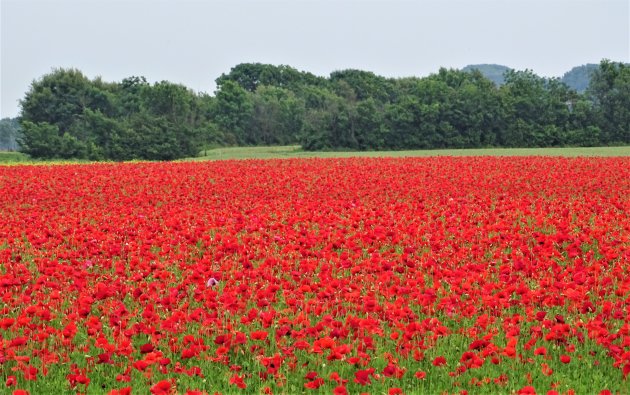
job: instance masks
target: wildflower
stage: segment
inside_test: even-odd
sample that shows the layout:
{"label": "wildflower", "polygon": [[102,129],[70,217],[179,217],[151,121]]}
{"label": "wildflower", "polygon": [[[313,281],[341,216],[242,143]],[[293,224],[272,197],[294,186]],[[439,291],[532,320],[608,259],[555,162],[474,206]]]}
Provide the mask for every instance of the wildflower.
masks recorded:
{"label": "wildflower", "polygon": [[315,379],[304,384],[304,387],[308,389],[317,389],[322,386],[325,382],[323,378],[317,377]]}
{"label": "wildflower", "polygon": [[17,381],[16,376],[12,375],[10,376],[8,376],[5,384],[7,388],[15,385],[17,384]]}
{"label": "wildflower", "polygon": [[170,393],[172,388],[172,384],[170,381],[166,380],[162,380],[157,383],[150,388],[151,393],[155,395],[160,395],[165,394],[163,395]]}
{"label": "wildflower", "polygon": [[432,363],[434,366],[438,367],[446,365],[446,360],[444,356],[439,356],[435,358]]}
{"label": "wildflower", "polygon": [[370,369],[364,370],[360,370],[355,373],[355,378],[354,382],[363,386],[371,384],[370,375],[374,374],[374,369],[372,368]]}
{"label": "wildflower", "polygon": [[335,387],[333,391],[333,394],[336,395],[347,395],[348,393],[348,392],[345,386],[340,385],[336,387]]}
{"label": "wildflower", "polygon": [[236,374],[235,374],[230,378],[229,382],[234,385],[241,389],[243,389],[247,388],[247,386],[243,379],[243,376],[240,376]]}
{"label": "wildflower", "polygon": [[209,287],[213,287],[219,284],[219,281],[213,277],[212,277],[208,279],[206,284],[208,288]]}
{"label": "wildflower", "polygon": [[535,395],[536,393],[536,391],[534,387],[532,386],[526,386],[517,391],[517,394],[520,395]]}

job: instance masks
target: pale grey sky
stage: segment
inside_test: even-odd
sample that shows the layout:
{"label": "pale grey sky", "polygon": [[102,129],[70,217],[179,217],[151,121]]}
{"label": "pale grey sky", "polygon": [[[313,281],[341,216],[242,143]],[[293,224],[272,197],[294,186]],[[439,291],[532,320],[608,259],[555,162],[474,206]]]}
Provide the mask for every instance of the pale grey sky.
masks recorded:
{"label": "pale grey sky", "polygon": [[228,1],[154,0],[0,0],[1,42],[0,83],[1,117],[18,115],[19,103],[33,81],[57,67],[76,67],[90,77],[100,76],[107,81],[117,81],[133,75],[143,75],[150,81],[167,80],[183,84],[197,91],[214,93],[216,77],[243,61],[288,65],[324,76],[335,70],[350,68],[368,70],[387,77],[423,76],[437,71],[441,66],[459,68],[468,64],[495,63],[518,69],[531,69],[541,76],[560,76],[574,66],[589,63],[598,63],[602,58],[630,62],[630,0],[434,0],[430,1],[394,0],[232,0]]}

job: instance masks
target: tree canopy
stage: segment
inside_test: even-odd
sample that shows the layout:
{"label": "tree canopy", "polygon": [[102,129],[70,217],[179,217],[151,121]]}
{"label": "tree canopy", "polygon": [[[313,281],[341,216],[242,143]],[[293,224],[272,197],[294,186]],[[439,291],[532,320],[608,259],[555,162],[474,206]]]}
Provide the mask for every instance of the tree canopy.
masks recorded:
{"label": "tree canopy", "polygon": [[289,67],[252,63],[239,64],[218,78],[216,94],[197,93],[181,85],[165,81],[150,84],[143,76],[133,76],[118,82],[105,82],[98,78],[90,80],[77,69],[56,69],[33,82],[21,103],[21,135],[18,140],[24,152],[34,157],[124,160],[131,159],[167,160],[195,156],[204,146],[300,144],[306,150],[352,149],[357,150],[489,147],[531,147],[630,144],[630,67],[624,64],[603,60],[591,73],[590,86],[583,93],[569,87],[560,79],[539,77],[531,71],[503,70],[502,82],[499,86],[474,67],[467,70],[442,69],[426,77],[386,78],[367,71],[351,69],[335,71],[325,78]]}

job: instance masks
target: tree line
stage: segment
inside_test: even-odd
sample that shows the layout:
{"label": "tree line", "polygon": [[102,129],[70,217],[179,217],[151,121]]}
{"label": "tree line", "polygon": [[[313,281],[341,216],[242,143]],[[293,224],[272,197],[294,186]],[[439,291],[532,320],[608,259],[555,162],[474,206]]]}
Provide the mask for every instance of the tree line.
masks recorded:
{"label": "tree line", "polygon": [[21,103],[19,143],[23,152],[37,158],[74,158],[120,160],[137,159],[166,160],[196,156],[203,147],[239,145],[243,146],[300,144],[305,150],[363,150],[508,147],[588,146],[630,144],[630,65],[603,60],[592,73],[590,85],[584,93],[576,92],[556,78],[549,79],[538,76],[531,71],[508,70],[504,75],[504,83],[499,87],[476,70],[464,71],[443,68],[428,77],[387,78],[362,70],[342,70],[323,77],[289,67],[252,63],[239,64],[216,80],[217,89],[214,95],[194,92],[184,86],[166,81],[151,84],[143,77],[131,77],[118,82],[105,82],[101,78],[89,79],[77,69],[57,69],[33,82]]}

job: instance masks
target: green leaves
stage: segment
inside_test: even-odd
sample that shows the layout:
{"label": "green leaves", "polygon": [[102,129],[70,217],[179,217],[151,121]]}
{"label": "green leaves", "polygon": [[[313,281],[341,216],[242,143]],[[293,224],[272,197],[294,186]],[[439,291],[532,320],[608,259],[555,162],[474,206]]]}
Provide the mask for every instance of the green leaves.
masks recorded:
{"label": "green leaves", "polygon": [[100,79],[90,80],[77,70],[58,69],[34,82],[22,103],[23,138],[21,145],[24,152],[36,158],[72,158],[98,160],[104,159],[117,160],[141,159],[164,160],[195,156],[203,139],[203,131],[209,130],[207,116],[202,109],[202,99],[184,86],[164,81],[150,86],[143,77],[131,77],[117,84],[103,83]]}
{"label": "green leaves", "polygon": [[22,126],[23,136],[20,142],[23,152],[33,157],[46,159],[51,158],[60,157],[61,147],[61,138],[59,135],[59,129],[56,125],[52,125],[46,122],[41,122],[35,123],[28,121],[23,121]]}
{"label": "green leaves", "polygon": [[[307,150],[355,150],[508,147],[584,146],[630,143],[630,66],[604,60],[592,74],[591,86],[585,95],[570,89],[561,80],[543,78],[530,71],[506,70],[504,83],[499,87],[477,70],[465,71],[442,68],[436,73],[423,78],[385,78],[370,72],[351,69],[332,72],[328,79],[289,67],[252,63],[239,64],[218,78],[215,96],[196,93],[184,86],[166,81],[151,84],[143,77],[129,77],[118,83],[106,83],[98,78],[91,80],[75,69],[57,69],[34,82],[21,103],[23,128],[22,150],[34,157],[125,160],[130,159],[168,160],[195,156],[205,147],[233,145],[300,145]],[[17,138],[4,125],[0,136],[0,146],[6,146]]]}
{"label": "green leaves", "polygon": [[630,65],[603,60],[600,64],[599,68],[594,71],[592,77],[588,92],[595,105],[595,113],[598,118],[600,127],[603,132],[601,137],[607,143],[629,143],[630,137]]}

